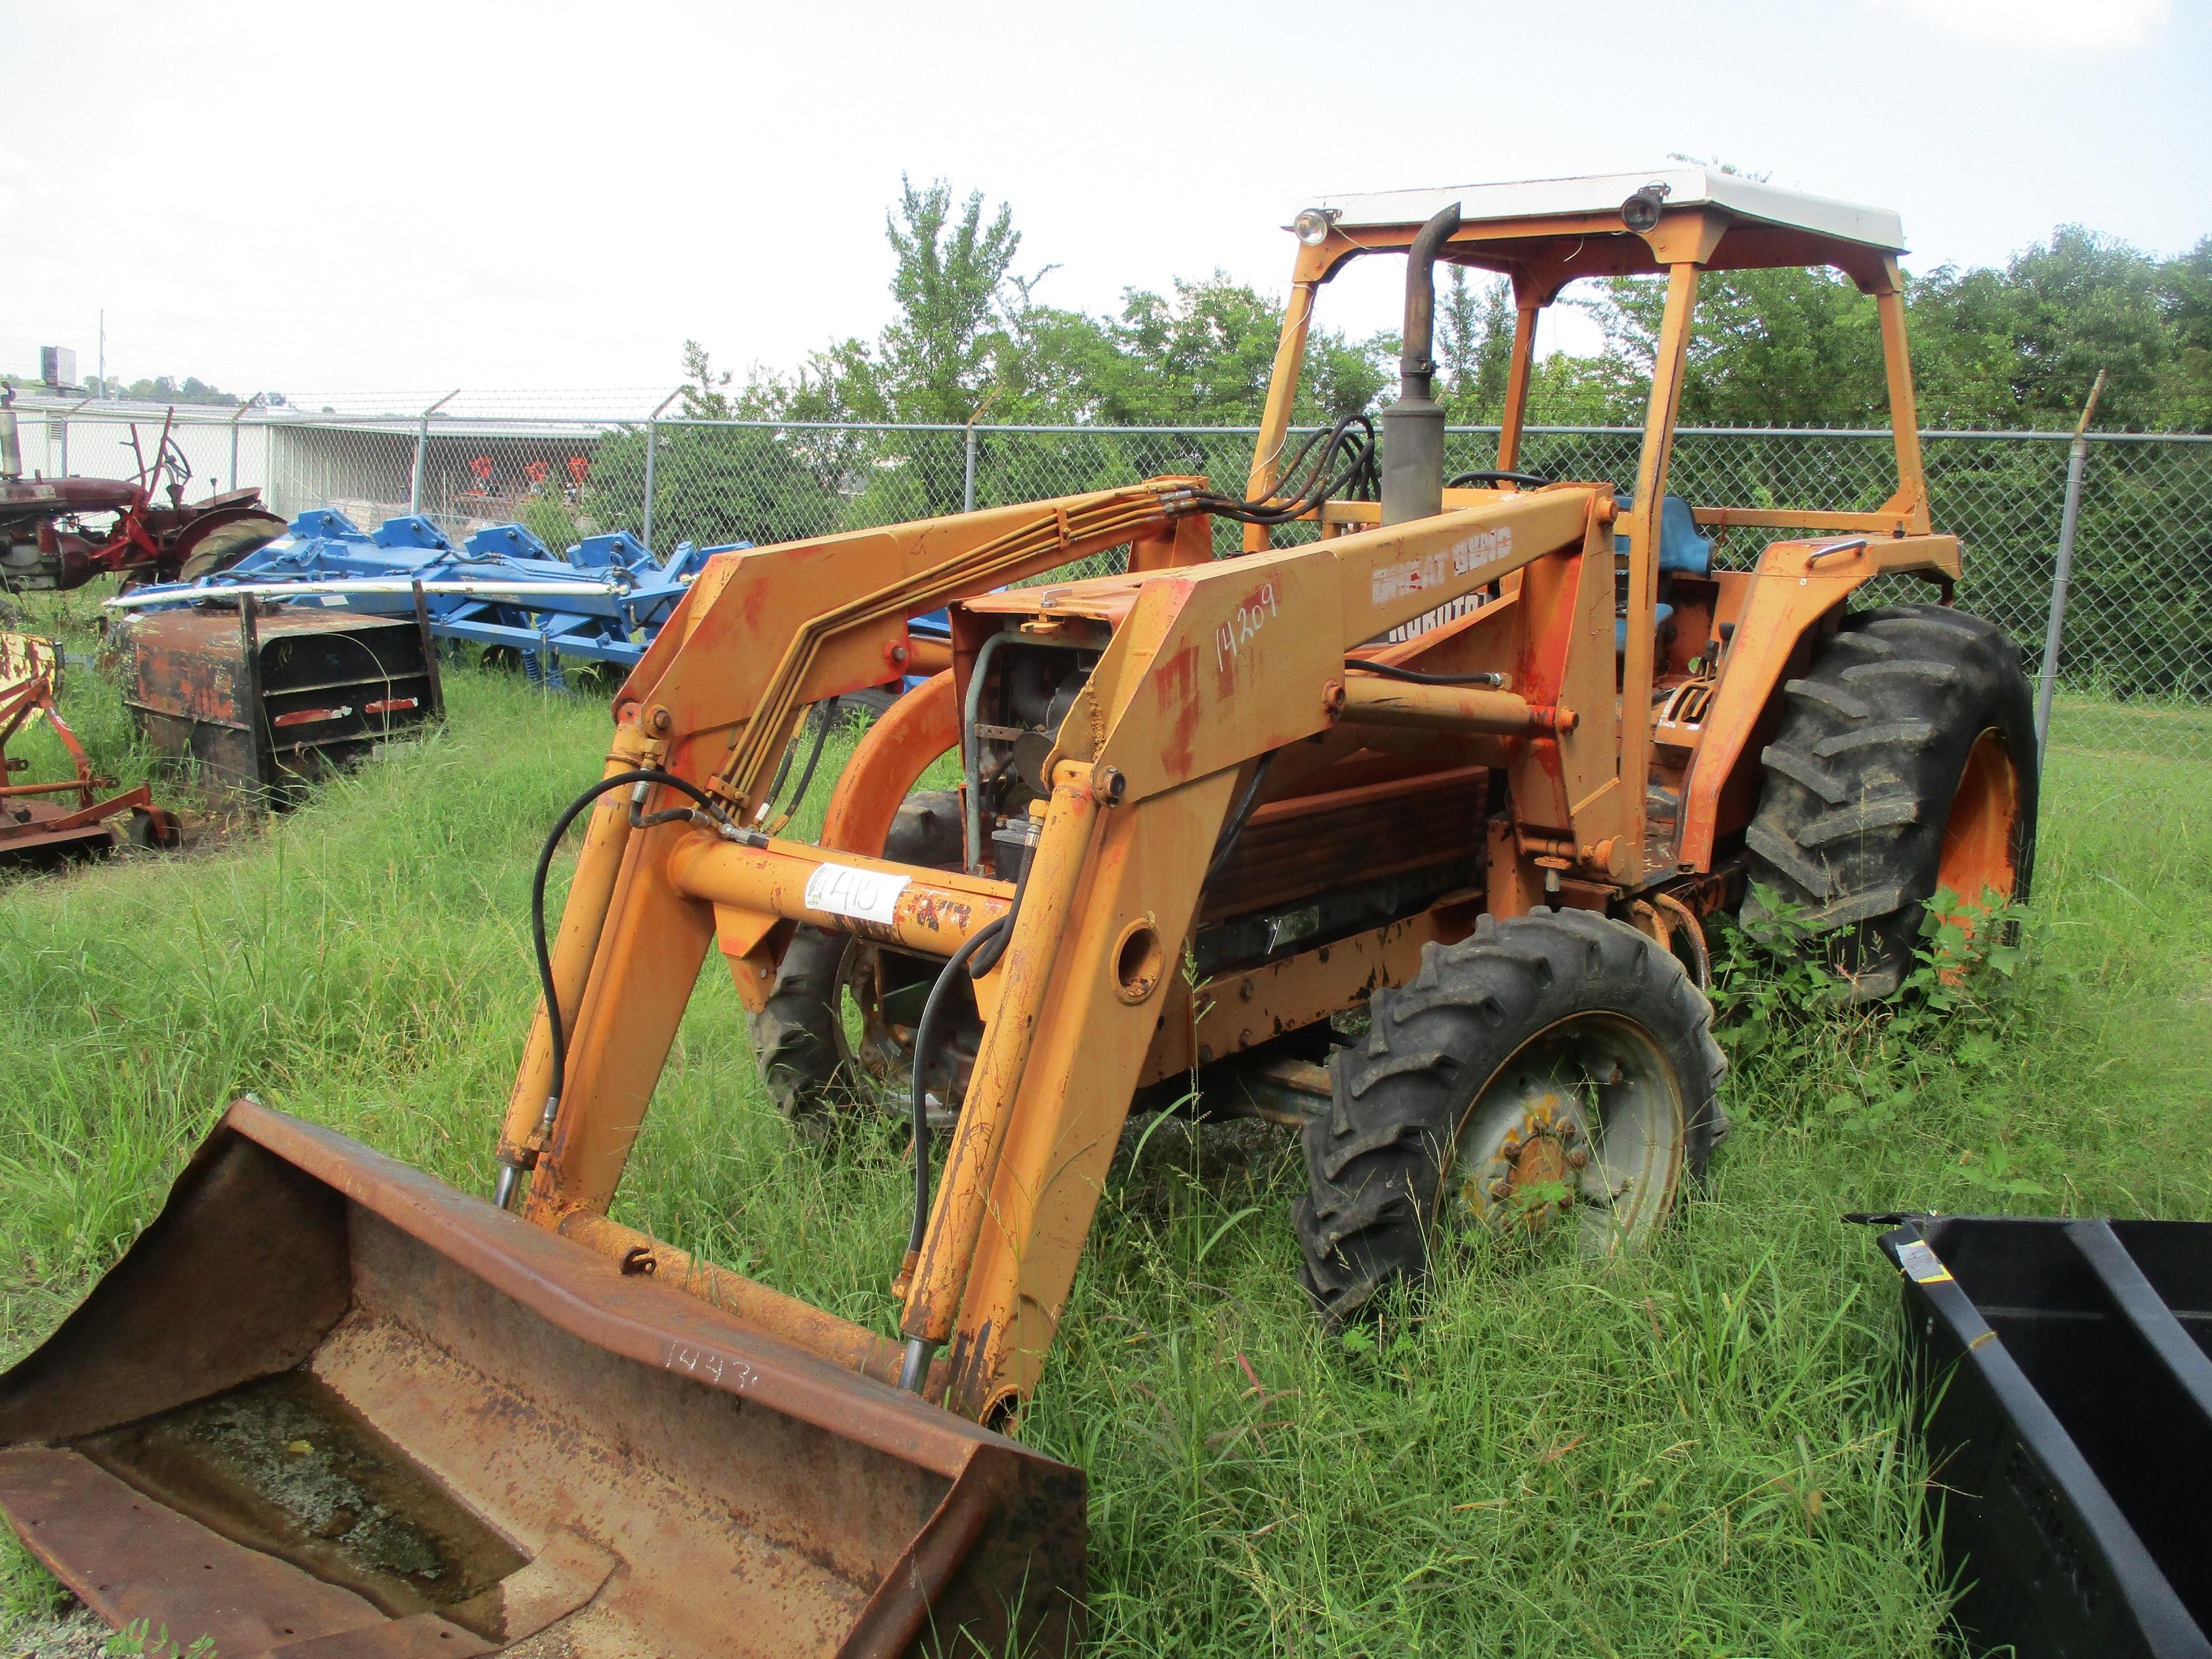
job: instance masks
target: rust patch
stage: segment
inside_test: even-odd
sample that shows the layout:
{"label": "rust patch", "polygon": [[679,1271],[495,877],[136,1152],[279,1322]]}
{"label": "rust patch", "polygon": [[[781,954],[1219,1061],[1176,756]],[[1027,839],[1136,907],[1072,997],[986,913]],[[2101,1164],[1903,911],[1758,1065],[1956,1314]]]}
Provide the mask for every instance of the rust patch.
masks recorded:
{"label": "rust patch", "polygon": [[1150,678],[1156,688],[1164,766],[1170,777],[1181,778],[1188,775],[1202,712],[1196,684],[1197,653],[1195,646],[1187,643],[1170,657],[1155,663]]}
{"label": "rust patch", "polygon": [[964,937],[969,928],[974,915],[974,907],[969,902],[926,890],[918,890],[912,913],[914,921],[919,925],[937,932],[954,932]]}

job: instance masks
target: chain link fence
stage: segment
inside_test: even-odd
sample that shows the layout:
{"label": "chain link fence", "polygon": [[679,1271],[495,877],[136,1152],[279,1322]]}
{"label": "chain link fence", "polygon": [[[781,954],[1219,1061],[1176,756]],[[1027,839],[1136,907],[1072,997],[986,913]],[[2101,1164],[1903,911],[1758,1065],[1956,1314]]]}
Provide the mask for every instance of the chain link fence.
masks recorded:
{"label": "chain link fence", "polygon": [[[412,415],[178,409],[171,435],[193,475],[189,494],[252,485],[282,514],[333,505],[365,528],[405,512],[422,512],[457,539],[489,525],[520,522],[557,552],[588,533],[625,529],[664,551],[681,544],[767,543],[1122,484],[1166,473],[1203,473],[1218,488],[1242,489],[1255,434],[1252,428],[1034,428],[778,424],[657,418],[641,393],[616,419],[523,413],[489,397]],[[2212,545],[2212,437],[2091,434],[2088,438],[2050,740],[2063,748],[2212,758],[2212,591],[2200,572]],[[2037,669],[2052,606],[2070,434],[1929,432],[1923,439],[1935,525],[1965,539],[1967,571],[1958,602],[2008,629]],[[1827,511],[1877,508],[1895,487],[1887,431],[1686,428],[1677,434],[1669,488],[1698,503]],[[130,477],[157,447],[166,413],[25,398],[18,406],[26,471]],[[1518,465],[1545,477],[1632,483],[1642,434],[1634,428],[1550,428],[1527,433]],[[1449,434],[1446,463],[1455,471],[1494,465],[1495,428],[1463,428]],[[1723,567],[1747,568],[1778,532],[1736,528],[1722,533],[1716,550]],[[1240,529],[1218,526],[1219,551],[1241,546]],[[1923,591],[1900,580],[1897,598]]]}

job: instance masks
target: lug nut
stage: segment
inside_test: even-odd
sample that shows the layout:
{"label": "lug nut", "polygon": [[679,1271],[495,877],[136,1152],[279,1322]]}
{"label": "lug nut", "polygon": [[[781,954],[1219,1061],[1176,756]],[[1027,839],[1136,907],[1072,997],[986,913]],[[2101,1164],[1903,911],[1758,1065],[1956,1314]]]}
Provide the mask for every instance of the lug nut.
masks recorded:
{"label": "lug nut", "polygon": [[1501,1177],[1490,1183],[1489,1192],[1492,1198],[1501,1201],[1510,1197],[1512,1190],[1512,1184],[1510,1179]]}
{"label": "lug nut", "polygon": [[1578,1170],[1586,1166],[1589,1161],[1589,1155],[1587,1150],[1581,1148],[1575,1148],[1567,1154],[1565,1161],[1570,1168]]}
{"label": "lug nut", "polygon": [[1565,1141],[1571,1142],[1578,1137],[1578,1127],[1571,1120],[1559,1123],[1557,1132],[1560,1139]]}

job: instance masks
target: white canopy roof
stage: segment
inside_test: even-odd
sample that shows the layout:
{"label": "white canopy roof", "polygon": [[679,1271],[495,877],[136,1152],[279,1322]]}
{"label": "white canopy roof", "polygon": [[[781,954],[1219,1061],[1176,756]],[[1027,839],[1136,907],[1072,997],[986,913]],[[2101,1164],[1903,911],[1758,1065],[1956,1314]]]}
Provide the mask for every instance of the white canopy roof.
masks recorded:
{"label": "white canopy roof", "polygon": [[1808,231],[1893,252],[1904,252],[1901,221],[1895,212],[1783,189],[1738,175],[1694,166],[1673,165],[1636,173],[1355,194],[1326,195],[1300,203],[1297,207],[1333,210],[1342,227],[1419,224],[1456,201],[1464,222],[1586,214],[1617,210],[1626,198],[1646,185],[1663,185],[1668,207],[1711,204],[1742,218]]}

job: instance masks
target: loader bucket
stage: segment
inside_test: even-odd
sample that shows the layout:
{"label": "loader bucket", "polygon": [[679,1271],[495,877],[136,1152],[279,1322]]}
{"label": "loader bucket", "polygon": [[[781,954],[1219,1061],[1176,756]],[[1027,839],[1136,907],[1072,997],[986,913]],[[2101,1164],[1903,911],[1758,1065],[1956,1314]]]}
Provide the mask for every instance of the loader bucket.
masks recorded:
{"label": "loader bucket", "polygon": [[48,1342],[0,1379],[0,1504],[26,1545],[91,1607],[118,1627],[142,1619],[182,1649],[204,1634],[222,1659],[441,1655],[878,1655],[1062,1651],[1081,1638],[1086,1494],[1081,1473],[823,1358],[328,1131],[243,1100],[233,1106],[178,1179],[161,1214]]}

